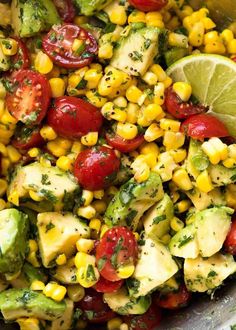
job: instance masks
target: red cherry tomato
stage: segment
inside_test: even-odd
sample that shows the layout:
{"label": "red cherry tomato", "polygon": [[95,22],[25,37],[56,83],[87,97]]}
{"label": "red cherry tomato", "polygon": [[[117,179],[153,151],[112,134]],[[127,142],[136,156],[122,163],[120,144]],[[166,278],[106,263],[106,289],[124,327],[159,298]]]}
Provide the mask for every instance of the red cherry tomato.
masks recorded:
{"label": "red cherry tomato", "polygon": [[170,114],[176,118],[180,119],[184,119],[187,118],[192,115],[201,113],[207,111],[207,108],[202,105],[195,105],[191,102],[183,102],[175,92],[174,92],[172,87],[169,87],[167,90],[165,99],[165,103],[166,109]]}
{"label": "red cherry tomato", "polygon": [[236,61],[236,57],[233,57],[232,59],[235,63]]}
{"label": "red cherry tomato", "polygon": [[226,251],[227,252],[233,255],[236,255],[236,214],[235,214],[232,219],[231,229],[230,230],[228,234],[224,243],[224,247]]}
{"label": "red cherry tomato", "polygon": [[28,51],[26,46],[22,40],[16,37],[14,37],[18,44],[18,49],[17,53],[13,56],[11,58],[11,67],[13,70],[28,69],[30,65],[30,61]]}
{"label": "red cherry tomato", "polygon": [[92,190],[96,190],[103,189],[109,186],[113,181],[115,179],[120,166],[120,161],[113,150],[107,147],[100,146],[91,149],[87,149],[81,152],[78,156],[75,162],[74,169],[74,174],[78,181],[84,189]]}
{"label": "red cherry tomato", "polygon": [[110,281],[119,281],[120,279],[119,275],[117,272],[120,266],[130,264],[135,264],[137,259],[138,253],[138,246],[134,235],[132,231],[125,227],[113,227],[107,231],[101,239],[99,244],[96,250],[96,262],[101,275],[106,279]]}
{"label": "red cherry tomato", "polygon": [[228,130],[227,129],[223,123],[215,117],[211,115],[207,114],[198,114],[190,117],[183,122],[180,129],[182,133],[183,132],[188,136],[189,136],[195,139],[201,139],[215,137],[224,137],[229,136]]}
{"label": "red cherry tomato", "polygon": [[[58,25],[54,25],[49,32],[43,39],[42,45],[44,50],[54,63],[65,68],[80,68],[90,64],[94,58],[98,50],[98,46],[96,41],[94,37],[89,32],[82,28],[76,25],[67,23],[69,24]],[[77,51],[72,51],[72,46],[75,39],[81,40],[81,44]]]}
{"label": "red cherry tomato", "polygon": [[94,287],[97,292],[108,293],[116,292],[119,288],[120,289],[124,282],[123,280],[118,281],[114,282],[109,281],[104,278],[101,276],[99,280]]}
{"label": "red cherry tomato", "polygon": [[167,3],[169,1],[165,0],[129,0],[129,3],[137,9],[145,12],[152,11],[157,11],[164,7]]}
{"label": "red cherry tomato", "polygon": [[86,289],[86,293],[84,297],[80,302],[76,303],[76,307],[78,307],[83,311],[83,315],[85,319],[92,323],[102,323],[106,322],[115,317],[116,314],[113,312],[103,300],[103,294],[99,293],[92,289]]}
{"label": "red cherry tomato", "polygon": [[172,292],[162,296],[161,295],[157,301],[157,305],[162,308],[174,310],[174,309],[178,309],[184,307],[188,305],[191,299],[191,294],[187,289],[185,285],[183,283],[183,286],[182,284],[177,292]]}
{"label": "red cherry tomato", "polygon": [[151,330],[158,329],[156,328],[160,325],[161,319],[161,309],[153,304],[152,304],[146,313],[142,315],[132,316],[124,316],[124,322],[128,325],[128,329],[131,330]]}
{"label": "red cherry tomato", "polygon": [[140,135],[131,140],[128,140],[124,139],[117,134],[113,134],[107,133],[106,135],[106,139],[109,145],[118,150],[121,152],[125,153],[133,151],[139,147],[144,141],[144,136],[142,135]]}
{"label": "red cherry tomato", "polygon": [[6,96],[6,104],[9,111],[16,119],[21,121],[27,125],[35,125],[40,123],[45,116],[49,105],[51,94],[51,90],[50,85],[47,79],[42,75],[31,70],[19,70],[18,72],[14,72],[9,82],[11,87]]}
{"label": "red cherry tomato", "polygon": [[25,150],[35,147],[39,147],[43,145],[45,141],[40,134],[40,128],[39,126],[33,127],[22,126],[19,130],[16,130],[12,143],[13,146],[18,149]]}
{"label": "red cherry tomato", "polygon": [[58,134],[68,138],[72,138],[75,139],[87,134],[89,132],[94,131],[99,131],[102,125],[103,118],[98,108],[86,101],[72,96],[64,96],[56,98],[54,102],[54,106],[49,109],[47,117],[47,122]]}
{"label": "red cherry tomato", "polygon": [[56,7],[59,13],[59,14],[63,21],[69,23],[69,22],[73,22],[73,18],[74,19],[76,14],[74,6],[72,2],[72,0],[53,0],[54,4]]}

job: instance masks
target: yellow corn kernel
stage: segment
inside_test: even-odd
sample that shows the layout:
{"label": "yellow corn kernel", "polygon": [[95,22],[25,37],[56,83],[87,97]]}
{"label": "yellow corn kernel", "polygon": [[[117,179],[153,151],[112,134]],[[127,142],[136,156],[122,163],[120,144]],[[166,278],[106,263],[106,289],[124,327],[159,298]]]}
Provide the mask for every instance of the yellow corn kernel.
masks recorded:
{"label": "yellow corn kernel", "polygon": [[87,82],[87,88],[92,89],[96,88],[97,87],[99,82],[102,77],[102,73],[95,69],[89,69],[85,74],[84,78]]}
{"label": "yellow corn kernel", "polygon": [[181,189],[187,191],[192,189],[193,187],[192,183],[188,174],[186,170],[182,168],[179,169],[178,169],[173,173],[173,177],[172,178],[173,182]]}
{"label": "yellow corn kernel", "polygon": [[226,187],[226,202],[227,206],[234,208],[236,211],[236,186],[235,184],[231,184]]}
{"label": "yellow corn kernel", "polygon": [[22,156],[17,150],[17,149],[10,145],[8,147],[7,145],[7,150],[8,156],[11,162],[14,163],[18,162],[21,158]]}
{"label": "yellow corn kernel", "polygon": [[51,297],[52,294],[55,289],[57,288],[58,284],[54,282],[49,282],[45,287],[43,291],[43,294],[47,297]]}
{"label": "yellow corn kernel", "polygon": [[131,265],[126,265],[120,266],[118,270],[117,271],[118,274],[120,278],[125,279],[126,279],[132,276],[133,272],[134,274],[135,267],[132,263]]}
{"label": "yellow corn kernel", "polygon": [[191,201],[189,200],[183,200],[179,202],[178,202],[176,206],[177,206],[177,209],[179,213],[182,213],[187,211],[187,209],[188,211],[191,205]]}
{"label": "yellow corn kernel", "polygon": [[187,102],[191,96],[192,92],[192,88],[190,84],[185,82],[177,82],[173,84],[173,89],[178,96],[179,96],[182,101]]}
{"label": "yellow corn kernel", "polygon": [[153,64],[150,69],[150,71],[154,73],[156,75],[159,82],[163,82],[165,80],[167,76],[165,72],[159,64]]}
{"label": "yellow corn kernel", "polygon": [[228,158],[223,161],[223,165],[228,168],[232,168],[236,166],[236,160],[232,158]]}
{"label": "yellow corn kernel", "polygon": [[154,90],[154,95],[153,100],[155,104],[162,105],[164,104],[164,98],[165,86],[163,82],[159,82],[155,85]]}
{"label": "yellow corn kernel", "polygon": [[49,73],[47,76],[48,79],[54,78],[58,78],[60,77],[60,73],[61,73],[59,68],[55,66],[53,66],[53,68]]}
{"label": "yellow corn kernel", "polygon": [[74,267],[75,265],[75,257],[73,257],[69,259],[67,263],[67,266],[70,267]]}
{"label": "yellow corn kernel", "polygon": [[173,30],[177,29],[180,25],[180,21],[178,17],[177,16],[173,16],[170,20],[166,26],[168,29]]}
{"label": "yellow corn kernel", "polygon": [[156,143],[152,142],[148,143],[146,143],[140,147],[140,153],[143,155],[149,155],[149,154],[153,155],[157,158],[159,154],[159,148]]}
{"label": "yellow corn kernel", "polygon": [[28,155],[32,158],[36,158],[35,157],[39,156],[40,152],[40,149],[36,148],[32,148],[28,151]]}
{"label": "yellow corn kernel", "polygon": [[184,17],[183,21],[183,25],[188,31],[192,31],[190,30],[192,29],[195,22],[193,21],[191,16],[186,16],[187,17]]}
{"label": "yellow corn kernel", "polygon": [[140,236],[138,232],[133,232],[134,235],[137,242],[139,240]]}
{"label": "yellow corn kernel", "polygon": [[93,199],[94,195],[92,191],[87,190],[83,190],[82,193],[82,197],[81,197],[83,202],[83,206],[87,206],[90,205]]}
{"label": "yellow corn kernel", "polygon": [[204,24],[202,22],[198,22],[194,24],[192,29],[191,30],[189,34],[189,41],[190,45],[195,46],[193,47],[198,47],[202,45],[204,40]]}
{"label": "yellow corn kernel", "polygon": [[188,6],[189,5],[184,5],[181,10],[181,16],[182,14],[181,18],[183,19],[185,17],[190,16],[193,12],[193,11],[192,7]]}
{"label": "yellow corn kernel", "polygon": [[163,136],[164,134],[163,130],[155,123],[154,123],[150,125],[146,131],[144,135],[144,137],[147,142],[151,142],[154,141],[159,138]]}
{"label": "yellow corn kernel", "polygon": [[38,250],[38,245],[36,241],[32,239],[31,239],[28,241],[30,252],[37,252]]}
{"label": "yellow corn kernel", "polygon": [[80,141],[76,141],[74,142],[73,143],[71,148],[71,152],[77,154],[79,154],[83,149],[83,147]]}
{"label": "yellow corn kernel", "polygon": [[141,98],[142,94],[142,91],[138,88],[135,86],[131,86],[127,89],[126,94],[126,98],[127,98],[129,102],[136,103],[138,103],[140,98]]}
{"label": "yellow corn kernel", "polygon": [[0,99],[3,99],[1,100],[5,99],[6,94],[6,90],[2,82],[0,82]]}
{"label": "yellow corn kernel", "polygon": [[7,206],[7,202],[6,204],[5,200],[0,198],[0,211],[6,208]]}
{"label": "yellow corn kernel", "polygon": [[216,25],[212,19],[208,17],[203,17],[201,20],[202,24],[203,23],[205,30],[210,30],[216,27]]}
{"label": "yellow corn kernel", "polygon": [[228,148],[226,144],[222,142],[219,138],[215,137],[209,139],[209,143],[211,144],[220,152],[220,156],[221,160],[225,160],[228,156]]}
{"label": "yellow corn kernel", "polygon": [[39,196],[40,195],[36,192],[32,190],[29,190],[29,197],[34,201],[35,201],[39,202],[43,200],[43,197]]}
{"label": "yellow corn kernel", "polygon": [[147,127],[151,125],[152,121],[148,120],[142,113],[142,112],[138,114],[137,124],[140,126],[145,127]]}
{"label": "yellow corn kernel", "polygon": [[7,151],[7,150],[6,146],[2,143],[0,143],[0,153],[5,157],[7,157],[8,156]]}
{"label": "yellow corn kernel", "polygon": [[98,190],[93,192],[94,194],[94,198],[98,199],[102,199],[103,198],[105,193],[104,190]]}
{"label": "yellow corn kernel", "polygon": [[45,286],[44,282],[38,280],[34,280],[36,281],[33,281],[30,287],[31,290],[38,291],[43,291],[45,287]]}
{"label": "yellow corn kernel", "polygon": [[226,44],[227,44],[234,39],[234,35],[232,31],[229,29],[224,29],[221,33],[220,35],[223,40],[225,43]]}
{"label": "yellow corn kernel", "polygon": [[176,233],[177,232],[184,228],[184,224],[183,221],[182,221],[178,218],[177,217],[173,217],[170,222],[170,226],[172,230],[173,229]]}
{"label": "yellow corn kernel", "polygon": [[47,143],[47,147],[50,152],[56,157],[58,157],[65,156],[67,152],[66,149],[63,148],[58,146],[58,143],[55,141],[51,141]]}
{"label": "yellow corn kernel", "polygon": [[34,64],[35,66],[35,68],[39,73],[44,74],[48,74],[53,68],[53,64],[52,60],[48,57],[49,56],[41,51],[40,50],[36,56]]}
{"label": "yellow corn kernel", "polygon": [[69,150],[70,149],[72,145],[72,141],[71,140],[60,137],[58,137],[55,142],[57,143],[59,147]]}
{"label": "yellow corn kernel", "polygon": [[210,43],[211,44],[215,42],[219,42],[220,40],[220,39],[219,35],[217,31],[209,31],[211,32],[207,32],[204,36],[204,45],[206,45]]}
{"label": "yellow corn kernel", "polygon": [[60,285],[56,285],[56,289],[55,287],[53,291],[52,290],[51,298],[56,301],[59,302],[63,300],[67,292],[67,290],[64,286]]}
{"label": "yellow corn kernel", "polygon": [[79,27],[82,23],[83,24],[87,23],[88,19],[88,17],[84,16],[80,15],[82,16],[76,16],[74,19],[74,24],[78,25]]}
{"label": "yellow corn kernel", "polygon": [[67,260],[67,258],[65,254],[63,253],[64,254],[60,254],[56,259],[56,264],[58,265],[62,265],[66,264]]}
{"label": "yellow corn kernel", "polygon": [[135,10],[128,16],[128,21],[129,25],[131,23],[146,23],[146,16],[144,12]]}
{"label": "yellow corn kernel", "polygon": [[150,173],[150,169],[148,165],[145,163],[141,163],[139,167],[135,169],[134,177],[137,182],[140,183],[146,181],[149,177]]}
{"label": "yellow corn kernel", "polygon": [[105,225],[102,225],[100,233],[100,237],[101,239],[104,235],[109,229],[109,227],[108,226],[104,224]]}
{"label": "yellow corn kernel", "polygon": [[72,45],[72,51],[77,54],[79,54],[84,50],[85,46],[85,45],[84,41],[79,39],[75,38]]}
{"label": "yellow corn kernel", "polygon": [[125,122],[127,117],[127,115],[125,111],[115,107],[113,103],[112,102],[108,102],[102,107],[101,111],[102,115],[108,120],[113,120],[111,119],[121,122]]}
{"label": "yellow corn kernel", "polygon": [[50,168],[51,166],[51,161],[45,157],[43,156],[42,155],[39,159],[40,164],[44,167],[46,167]]}
{"label": "yellow corn kernel", "polygon": [[156,165],[157,161],[157,158],[155,154],[151,153],[150,154],[142,155],[140,155],[141,157],[144,156],[144,160],[147,165],[151,168],[152,168]]}
{"label": "yellow corn kernel", "polygon": [[207,193],[214,189],[211,179],[207,171],[208,170],[204,170],[204,171],[200,173],[196,180],[196,185],[200,191]]}
{"label": "yellow corn kernel", "polygon": [[165,88],[167,88],[171,86],[173,82],[171,78],[168,76],[167,77],[163,82]]}
{"label": "yellow corn kernel", "polygon": [[71,74],[68,79],[68,87],[70,91],[72,89],[73,90],[77,89],[77,87],[83,78],[84,77],[80,77],[82,76],[78,74],[73,73],[75,74]]}
{"label": "yellow corn kernel", "polygon": [[47,125],[45,126],[43,126],[40,131],[40,135],[42,136],[44,140],[49,140],[49,141],[53,140],[57,138],[57,135],[53,128]]}
{"label": "yellow corn kernel", "polygon": [[2,158],[1,165],[1,171],[3,175],[7,175],[7,172],[11,164],[9,159],[7,158]]}
{"label": "yellow corn kernel", "polygon": [[227,50],[229,54],[236,54],[236,39],[232,39],[234,40],[229,41],[227,45]]}
{"label": "yellow corn kernel", "polygon": [[110,21],[114,24],[123,25],[126,23],[127,19],[126,11],[124,6],[115,6],[114,10],[109,14]]}
{"label": "yellow corn kernel", "polygon": [[175,47],[188,48],[188,37],[184,35],[177,33],[171,32],[168,37],[168,44],[173,47]]}
{"label": "yellow corn kernel", "polygon": [[170,234],[165,234],[165,235],[161,237],[161,241],[164,242],[162,243],[166,245],[169,244],[169,243],[171,239],[171,238]]}
{"label": "yellow corn kernel", "polygon": [[17,206],[19,206],[19,195],[17,191],[13,191],[11,194],[11,195],[8,196],[8,201]]}
{"label": "yellow corn kernel", "polygon": [[120,330],[120,327],[122,324],[123,323],[121,318],[117,317],[115,318],[114,318],[108,321],[107,324],[107,329],[110,330],[118,330],[118,329]]}
{"label": "yellow corn kernel", "polygon": [[95,230],[97,232],[99,232],[101,228],[101,220],[96,218],[95,218],[91,220],[90,219],[89,225],[90,229]]}
{"label": "yellow corn kernel", "polygon": [[90,264],[94,266],[96,261],[95,256],[89,255],[88,253],[82,252],[77,252],[74,260],[76,268],[78,269],[86,267],[86,265]]}
{"label": "yellow corn kernel", "polygon": [[117,98],[113,100],[113,102],[115,105],[116,106],[120,108],[126,108],[128,104],[128,103],[125,97],[121,96],[117,97]]}
{"label": "yellow corn kernel", "polygon": [[113,47],[111,43],[107,43],[103,44],[103,45],[99,47],[98,56],[101,59],[108,59],[112,58],[113,54]]}
{"label": "yellow corn kernel", "polygon": [[97,269],[94,265],[89,264],[85,266],[87,267],[83,267],[79,269],[77,273],[77,277],[78,281],[82,287],[87,288],[94,286],[98,281],[100,276],[100,275]]}
{"label": "yellow corn kernel", "polygon": [[81,285],[77,284],[75,285],[71,285],[67,287],[67,292],[68,296],[73,302],[77,302],[81,301],[84,297],[85,295],[85,291],[83,287]]}
{"label": "yellow corn kernel", "polygon": [[79,252],[83,252],[88,254],[93,250],[94,246],[94,241],[91,239],[80,238],[76,243],[76,247],[78,251]]}
{"label": "yellow corn kernel", "polygon": [[107,101],[107,99],[99,95],[96,90],[92,91],[93,90],[90,90],[85,93],[87,94],[85,94],[89,101],[91,103],[95,106],[99,108],[101,108]]}
{"label": "yellow corn kernel", "polygon": [[177,132],[179,132],[180,126],[181,123],[179,121],[170,119],[165,119],[165,118],[160,120],[160,128],[166,131]]}
{"label": "yellow corn kernel", "polygon": [[120,121],[117,125],[116,132],[118,135],[127,140],[131,140],[136,137],[138,133],[138,129],[136,125],[128,123],[120,123]]}
{"label": "yellow corn kernel", "polygon": [[9,38],[5,39],[2,39],[1,42],[1,46],[3,54],[7,56],[12,56],[16,54],[18,50],[18,44],[16,40],[14,39]]}
{"label": "yellow corn kernel", "polygon": [[40,330],[40,321],[38,319],[31,317],[26,318],[24,317],[20,317],[22,318],[18,318],[16,321],[20,327],[20,330]]}
{"label": "yellow corn kernel", "polygon": [[1,197],[6,193],[7,187],[8,185],[6,180],[2,179],[0,179],[0,197]]}
{"label": "yellow corn kernel", "polygon": [[126,120],[128,123],[135,124],[137,123],[137,119],[138,115],[139,107],[138,105],[133,103],[129,103],[126,110],[126,116],[127,114]]}
{"label": "yellow corn kernel", "polygon": [[97,213],[102,214],[106,211],[107,205],[105,201],[99,200],[97,200],[93,202],[92,205],[96,211]]}
{"label": "yellow corn kernel", "polygon": [[73,167],[73,162],[69,157],[65,156],[60,156],[62,157],[59,157],[56,163],[56,166],[61,169],[65,171],[71,171]]}
{"label": "yellow corn kernel", "polygon": [[48,80],[51,87],[52,95],[53,98],[55,98],[63,96],[65,92],[65,88],[66,88],[64,80],[61,78],[52,78]]}
{"label": "yellow corn kernel", "polygon": [[214,165],[218,164],[220,162],[221,158],[220,152],[216,149],[214,145],[208,142],[204,142],[201,147],[206,155],[209,157],[210,162]]}
{"label": "yellow corn kernel", "polygon": [[146,82],[148,85],[152,86],[156,84],[158,80],[157,76],[152,72],[149,71],[147,72],[143,75],[142,80]]}
{"label": "yellow corn kernel", "polygon": [[158,120],[162,119],[165,115],[163,111],[161,106],[157,104],[153,103],[153,104],[151,103],[144,108],[143,113],[144,117],[149,121]]}
{"label": "yellow corn kernel", "polygon": [[91,219],[95,216],[96,212],[95,208],[90,205],[86,206],[79,207],[77,212],[78,216],[79,216],[83,217],[87,219]]}
{"label": "yellow corn kernel", "polygon": [[175,149],[177,149],[183,146],[185,141],[185,136],[183,133],[177,132],[177,133],[169,131],[165,131],[163,141],[163,145],[165,146],[167,151]]}
{"label": "yellow corn kernel", "polygon": [[13,125],[17,123],[17,119],[12,116],[6,108],[4,111],[4,112],[1,117],[1,123],[6,124],[4,125],[8,125],[13,124]]}
{"label": "yellow corn kernel", "polygon": [[218,41],[210,43],[209,44],[208,42],[204,48],[204,52],[206,53],[213,54],[221,54],[221,55],[226,53],[226,49],[223,43],[221,42],[217,42]]}
{"label": "yellow corn kernel", "polygon": [[186,159],[187,155],[187,151],[184,149],[178,149],[176,150],[170,150],[170,153],[176,163],[179,163]]}
{"label": "yellow corn kernel", "polygon": [[98,140],[98,132],[90,132],[85,135],[81,137],[81,143],[86,146],[92,146],[96,145],[96,144]]}
{"label": "yellow corn kernel", "polygon": [[36,252],[31,252],[27,257],[27,261],[32,264],[35,268],[39,268],[40,266],[40,264],[37,258]]}

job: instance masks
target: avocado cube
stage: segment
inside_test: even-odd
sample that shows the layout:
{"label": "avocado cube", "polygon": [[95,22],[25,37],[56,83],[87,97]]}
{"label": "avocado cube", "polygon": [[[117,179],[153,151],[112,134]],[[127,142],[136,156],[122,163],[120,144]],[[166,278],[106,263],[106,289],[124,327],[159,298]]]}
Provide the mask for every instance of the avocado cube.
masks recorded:
{"label": "avocado cube", "polygon": [[52,269],[52,276],[58,281],[64,284],[78,284],[79,282],[77,276],[77,268],[74,266],[70,266],[66,264],[64,265],[62,265],[55,268],[57,269]]}
{"label": "avocado cube", "polygon": [[80,10],[81,14],[85,15],[86,16],[90,16],[94,14],[95,12],[100,10],[107,6],[113,0],[89,0],[91,1],[85,0],[75,0],[75,4]]}
{"label": "avocado cube", "polygon": [[69,299],[65,299],[66,308],[62,316],[59,318],[51,322],[51,326],[50,324],[47,328],[47,330],[66,330],[71,329],[72,321],[73,319],[74,305],[73,301]]}
{"label": "avocado cube", "polygon": [[203,192],[198,189],[199,188],[194,187],[194,189],[190,191],[186,192],[185,192],[188,197],[192,202],[195,208],[200,211],[205,209],[212,205],[218,206],[225,205],[226,205],[225,195],[221,192],[219,188],[214,189],[208,193]]}
{"label": "avocado cube", "polygon": [[22,267],[24,260],[26,252],[27,245],[28,221],[28,217],[23,213],[15,209],[6,209],[1,211],[0,212],[0,252],[1,250],[0,259],[0,272],[6,274],[14,274],[20,271]]}
{"label": "avocado cube", "polygon": [[26,262],[23,266],[20,275],[15,278],[10,280],[10,284],[11,284],[13,288],[18,288],[16,289],[25,288],[29,288],[33,281],[37,280],[39,281],[46,282],[47,278],[47,277],[41,268],[36,268],[29,263]]}
{"label": "avocado cube", "polygon": [[208,170],[209,172],[209,174],[214,185],[219,186],[225,186],[231,184],[236,183],[236,167],[232,168],[227,168],[224,166],[220,164],[216,164],[218,165],[210,165]]}

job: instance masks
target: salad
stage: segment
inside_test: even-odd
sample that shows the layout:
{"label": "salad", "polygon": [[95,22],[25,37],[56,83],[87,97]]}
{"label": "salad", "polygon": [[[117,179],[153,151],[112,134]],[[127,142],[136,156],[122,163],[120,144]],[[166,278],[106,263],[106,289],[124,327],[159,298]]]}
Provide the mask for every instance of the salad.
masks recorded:
{"label": "salad", "polygon": [[208,9],[203,7],[196,11],[183,0],[19,0],[0,2],[0,252],[0,310],[4,322],[13,322],[23,330],[43,330],[96,329],[123,330],[157,329],[166,310],[174,310],[187,306],[197,293],[212,295],[236,270],[236,145],[236,33],[234,25],[222,31],[210,17]]}

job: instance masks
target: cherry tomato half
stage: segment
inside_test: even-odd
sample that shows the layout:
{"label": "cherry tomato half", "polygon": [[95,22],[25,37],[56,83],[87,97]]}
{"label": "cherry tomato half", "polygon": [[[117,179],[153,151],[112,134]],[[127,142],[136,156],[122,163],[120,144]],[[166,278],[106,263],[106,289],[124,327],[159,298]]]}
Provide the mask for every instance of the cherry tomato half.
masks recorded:
{"label": "cherry tomato half", "polygon": [[30,127],[24,126],[19,129],[16,130],[14,137],[12,141],[13,146],[17,148],[18,149],[26,150],[34,147],[38,147],[42,146],[45,142],[45,141],[40,134],[40,128],[42,128],[38,126],[34,127]]}
{"label": "cherry tomato half", "polygon": [[137,149],[144,141],[144,136],[142,135],[140,135],[131,140],[128,140],[124,139],[117,134],[107,133],[106,135],[106,139],[109,145],[110,145],[121,152],[125,153],[133,151]]}
{"label": "cherry tomato half", "polygon": [[129,264],[135,264],[137,260],[138,252],[138,247],[137,242],[134,235],[132,231],[125,227],[113,227],[107,231],[101,239],[97,247],[96,252],[96,261],[99,271],[104,278],[110,281],[119,281],[120,279],[119,275],[117,271],[121,266]]}
{"label": "cherry tomato half", "polygon": [[72,2],[72,0],[53,0],[54,4],[56,7],[60,16],[64,22],[68,23],[73,22],[73,18],[74,19],[76,14],[74,6]]}
{"label": "cherry tomato half", "polygon": [[191,102],[183,102],[179,97],[174,91],[172,87],[168,87],[165,98],[165,103],[166,109],[170,114],[176,118],[180,119],[184,119],[187,118],[192,115],[201,113],[207,111],[207,108],[202,105],[196,104],[196,105]]}
{"label": "cherry tomato half", "polygon": [[124,316],[124,322],[128,325],[128,329],[131,330],[153,330],[157,328],[160,324],[161,320],[161,309],[153,304],[152,304],[146,313],[142,315],[132,316]]}
{"label": "cherry tomato half", "polygon": [[113,150],[107,147],[103,146],[99,146],[91,149],[87,149],[79,153],[74,166],[74,174],[78,181],[84,189],[92,190],[96,190],[103,189],[109,186],[113,181],[115,179],[120,166],[120,161]]}
{"label": "cherry tomato half", "polygon": [[16,119],[21,121],[27,125],[35,125],[40,123],[45,116],[49,105],[51,94],[51,90],[50,85],[46,77],[42,75],[31,70],[20,70],[13,73],[11,77],[9,82],[11,86],[11,90],[7,92],[6,99],[6,104],[9,111]]}
{"label": "cherry tomato half", "polygon": [[[82,28],[76,25],[67,23],[69,24],[58,25],[54,25],[49,32],[43,39],[42,45],[44,50],[54,63],[65,68],[80,68],[90,64],[94,58],[98,50],[98,46],[96,41],[94,37],[89,32]],[[81,42],[81,44],[77,50],[73,52],[72,47],[75,39],[79,39]]]}
{"label": "cherry tomato half", "polygon": [[186,307],[189,303],[191,299],[191,294],[187,289],[185,285],[183,283],[183,286],[182,284],[177,292],[171,292],[165,295],[160,296],[158,300],[157,299],[157,304],[159,307],[172,310],[177,309],[184,307]]}
{"label": "cherry tomato half", "polygon": [[104,278],[101,275],[99,280],[94,287],[94,288],[97,292],[108,293],[116,292],[119,288],[120,289],[124,282],[123,280],[118,281],[114,282],[109,281]]}
{"label": "cherry tomato half", "polygon": [[11,67],[13,70],[28,69],[30,65],[30,61],[29,57],[28,50],[24,42],[20,39],[16,37],[14,37],[18,44],[18,49],[17,53],[13,56],[11,58]]}
{"label": "cherry tomato half", "polygon": [[224,247],[226,251],[227,252],[233,255],[236,255],[236,213],[232,218],[232,222],[230,231],[229,232],[224,243]]}
{"label": "cherry tomato half", "polygon": [[215,117],[211,115],[207,114],[199,114],[191,116],[182,123],[180,130],[186,134],[186,135],[191,137],[195,139],[201,139],[215,137],[224,137],[229,136],[228,130],[227,129],[223,123]]}
{"label": "cherry tomato half", "polygon": [[165,0],[129,0],[129,3],[137,9],[145,12],[152,11],[157,11],[164,7],[167,3],[169,1]]}
{"label": "cherry tomato half", "polygon": [[106,322],[115,317],[116,314],[113,312],[103,300],[103,294],[95,291],[96,290],[90,289],[86,289],[86,293],[84,297],[80,302],[76,303],[76,307],[79,307],[83,312],[83,317],[92,323],[102,323]]}
{"label": "cherry tomato half", "polygon": [[55,99],[53,107],[49,109],[47,117],[47,123],[60,135],[69,138],[75,139],[87,134],[89,132],[94,131],[92,132],[99,131],[102,125],[103,118],[98,108],[97,108],[90,103],[82,99],[77,98],[72,96],[63,96]]}

